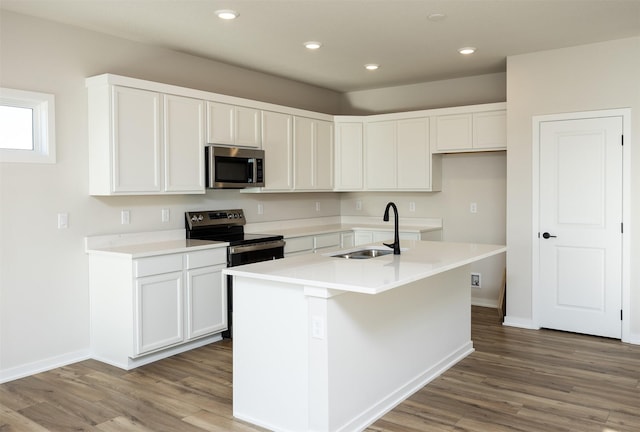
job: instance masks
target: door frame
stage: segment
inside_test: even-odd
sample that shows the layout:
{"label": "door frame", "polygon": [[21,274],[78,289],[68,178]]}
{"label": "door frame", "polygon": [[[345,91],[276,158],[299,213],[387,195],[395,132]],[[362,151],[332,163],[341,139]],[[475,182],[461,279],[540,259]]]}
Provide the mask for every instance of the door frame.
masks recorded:
{"label": "door frame", "polygon": [[540,329],[540,318],[541,302],[539,293],[540,285],[539,281],[540,269],[539,255],[540,251],[538,234],[539,230],[539,211],[540,201],[539,196],[540,166],[540,130],[542,122],[610,117],[622,117],[622,132],[624,136],[622,177],[622,221],[624,225],[624,231],[622,239],[622,291],[621,306],[623,311],[622,328],[622,342],[631,342],[630,321],[631,290],[630,281],[630,272],[631,264],[630,260],[631,218],[631,176],[630,172],[631,166],[631,108],[626,108],[565,113],[532,116],[532,220],[531,231],[532,253],[532,313],[533,327]]}

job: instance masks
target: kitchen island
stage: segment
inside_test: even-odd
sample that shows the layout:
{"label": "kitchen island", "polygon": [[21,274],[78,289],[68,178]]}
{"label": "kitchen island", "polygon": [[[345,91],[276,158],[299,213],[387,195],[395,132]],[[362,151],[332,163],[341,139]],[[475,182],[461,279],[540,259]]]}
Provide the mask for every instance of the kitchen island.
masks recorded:
{"label": "kitchen island", "polygon": [[226,269],[222,272],[234,276],[233,412],[235,417],[277,431],[355,431],[363,429],[437,376],[473,351],[470,330],[470,297],[469,264],[506,251],[506,247],[495,245],[418,241],[403,241],[401,255],[386,255],[364,260],[343,259],[331,256],[337,253],[311,254]]}

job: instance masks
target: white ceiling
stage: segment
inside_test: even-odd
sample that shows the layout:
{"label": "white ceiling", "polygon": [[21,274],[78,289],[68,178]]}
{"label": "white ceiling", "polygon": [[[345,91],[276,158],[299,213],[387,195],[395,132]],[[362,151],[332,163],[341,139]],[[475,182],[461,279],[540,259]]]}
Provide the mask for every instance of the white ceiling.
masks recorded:
{"label": "white ceiling", "polygon": [[[506,56],[640,35],[640,0],[292,0],[0,0],[0,8],[61,22],[129,39],[172,49],[342,92],[416,83],[506,71]],[[219,9],[235,9],[240,15],[235,21],[223,21],[216,18],[213,12]],[[322,41],[321,50],[310,52],[302,44],[310,40]],[[464,46],[478,47],[473,56],[461,56],[456,50]],[[432,13],[445,13],[447,18],[434,22],[427,18]],[[365,63],[379,63],[381,68],[373,72],[364,70]]]}

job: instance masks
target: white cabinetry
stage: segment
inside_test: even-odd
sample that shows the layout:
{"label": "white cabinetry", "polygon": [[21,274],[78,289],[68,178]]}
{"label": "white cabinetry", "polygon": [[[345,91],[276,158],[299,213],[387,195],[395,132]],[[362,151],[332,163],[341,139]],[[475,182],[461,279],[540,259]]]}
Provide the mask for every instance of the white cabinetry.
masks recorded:
{"label": "white cabinetry", "polygon": [[186,193],[204,193],[204,102],[198,99],[164,94],[153,91],[109,84],[103,77],[95,81],[88,81],[89,99],[89,149],[90,195],[126,195]]}
{"label": "white cabinetry", "polygon": [[[431,191],[440,189],[439,165],[436,169],[437,175],[432,183],[432,160],[429,143],[429,117],[373,122],[367,124],[365,151],[366,190],[412,190]],[[437,158],[433,163],[438,165],[441,159]]]}
{"label": "white cabinetry", "polygon": [[268,191],[289,191],[293,189],[292,166],[292,115],[274,112],[262,111],[262,142],[265,153],[265,185],[263,190]]}
{"label": "white cabinetry", "polygon": [[220,332],[227,329],[227,312],[226,289],[223,285],[222,271],[226,266],[226,254],[224,249],[211,251],[204,253],[187,253],[185,266],[186,270],[186,340],[190,340],[204,336]]}
{"label": "white cabinetry", "polygon": [[[355,246],[366,244],[393,241],[394,235],[393,229],[388,230],[370,230],[354,229],[355,239]],[[428,240],[437,241],[441,240],[441,230],[436,230],[425,232],[405,231],[400,231],[399,234],[400,240]]]}
{"label": "white cabinetry", "polygon": [[261,148],[261,117],[260,110],[246,107],[243,107],[209,101],[207,104],[207,142],[211,144],[220,144],[245,147]]}
{"label": "white cabinetry", "polygon": [[295,116],[294,121],[294,189],[304,191],[329,191],[333,189],[333,124],[330,122]]}
{"label": "white cabinetry", "polygon": [[139,258],[124,255],[90,254],[91,337],[92,353],[96,359],[127,369],[210,342],[214,336],[227,328],[226,291],[223,286],[222,269],[226,267],[226,248],[216,248],[182,253],[175,253]]}
{"label": "white cabinetry", "polygon": [[435,151],[443,153],[448,152],[506,150],[506,110],[494,110],[492,111],[440,115],[435,117],[435,129],[434,133]]}
{"label": "white cabinetry", "polygon": [[347,117],[342,119],[336,117],[335,128],[335,190],[340,191],[363,190],[363,121],[356,119]]}
{"label": "white cabinetry", "polygon": [[285,256],[289,256],[300,255],[310,253],[321,253],[327,250],[334,249],[340,247],[344,247],[345,242],[349,243],[349,234],[353,234],[350,232],[345,232],[340,231],[336,232],[332,232],[314,235],[286,238],[285,252]]}

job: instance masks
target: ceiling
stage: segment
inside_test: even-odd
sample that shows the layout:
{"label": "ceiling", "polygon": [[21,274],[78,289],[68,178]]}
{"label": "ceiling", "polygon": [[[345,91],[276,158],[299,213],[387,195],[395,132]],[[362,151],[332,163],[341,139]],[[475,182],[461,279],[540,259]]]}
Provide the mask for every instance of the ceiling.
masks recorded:
{"label": "ceiling", "polygon": [[[346,92],[500,72],[506,71],[506,56],[623,38],[640,35],[640,0],[285,0],[0,0],[2,9],[55,21],[179,51],[341,92]],[[213,13],[221,8],[239,11],[239,17],[231,21],[220,20]],[[304,41],[319,40],[323,45],[318,51],[310,51],[303,47]],[[477,47],[476,53],[469,56],[458,54],[457,49],[465,46]],[[367,71],[363,66],[368,63],[381,64],[377,71]],[[430,14],[445,14],[441,20],[429,19]]]}

